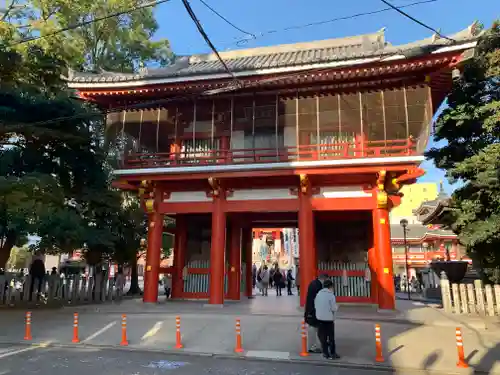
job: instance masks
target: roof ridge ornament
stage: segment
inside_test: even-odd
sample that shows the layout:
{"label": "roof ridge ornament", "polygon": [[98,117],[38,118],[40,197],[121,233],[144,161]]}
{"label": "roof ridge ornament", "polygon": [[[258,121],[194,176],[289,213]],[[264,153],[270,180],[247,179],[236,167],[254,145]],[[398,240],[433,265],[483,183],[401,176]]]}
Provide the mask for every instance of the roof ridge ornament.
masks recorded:
{"label": "roof ridge ornament", "polygon": [[67,71],[67,77],[64,78],[67,78],[67,81],[73,81],[73,80],[75,77],[75,72],[70,66]]}
{"label": "roof ridge ornament", "polygon": [[470,36],[474,37],[477,36],[481,33],[481,26],[479,22],[480,21],[475,20],[468,28],[468,29]]}
{"label": "roof ridge ornament", "polygon": [[144,62],[141,61],[139,64],[138,73],[143,76],[147,75],[148,73],[148,69],[145,65]]}
{"label": "roof ridge ornament", "polygon": [[431,39],[433,44],[439,40],[443,38],[441,38],[442,33],[441,35],[441,29],[439,28],[437,29],[438,33],[435,33],[433,34]]}

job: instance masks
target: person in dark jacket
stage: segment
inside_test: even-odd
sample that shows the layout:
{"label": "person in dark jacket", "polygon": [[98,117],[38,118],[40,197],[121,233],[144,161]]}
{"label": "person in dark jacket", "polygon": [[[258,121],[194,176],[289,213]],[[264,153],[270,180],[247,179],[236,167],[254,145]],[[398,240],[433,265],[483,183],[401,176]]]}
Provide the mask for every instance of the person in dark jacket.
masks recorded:
{"label": "person in dark jacket", "polygon": [[37,252],[31,264],[29,271],[30,279],[31,277],[30,284],[30,294],[29,299],[31,302],[35,285],[37,288],[37,300],[42,290],[42,288],[45,276],[46,271],[45,266],[43,259],[43,255],[39,252]]}
{"label": "person in dark jacket", "polygon": [[321,343],[318,336],[318,322],[316,318],[315,304],[314,303],[316,296],[321,289],[323,289],[323,282],[329,278],[327,274],[322,274],[316,279],[311,282],[308,287],[307,292],[304,316],[305,321],[308,326],[308,338],[309,352],[314,353],[321,353]]}
{"label": "person in dark jacket", "polygon": [[282,289],[285,285],[284,280],[284,276],[282,272],[277,265],[276,265],[273,276],[273,279],[276,290],[276,295],[278,296],[282,296]]}
{"label": "person in dark jacket", "polygon": [[292,270],[290,269],[288,269],[286,277],[287,283],[287,294],[289,295],[293,295],[292,290],[292,286],[293,282],[295,279],[292,274]]}

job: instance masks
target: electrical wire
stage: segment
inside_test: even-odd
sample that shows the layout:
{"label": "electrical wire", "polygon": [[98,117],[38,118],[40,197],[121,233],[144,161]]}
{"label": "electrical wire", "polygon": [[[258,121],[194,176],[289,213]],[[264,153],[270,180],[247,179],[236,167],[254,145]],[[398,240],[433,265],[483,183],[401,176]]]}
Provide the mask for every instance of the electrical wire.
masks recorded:
{"label": "electrical wire", "polygon": [[202,37],[211,49],[218,59],[223,66],[227,73],[232,77],[235,84],[239,86],[239,81],[223,59],[220,55],[217,49],[211,41],[200,22],[196,16],[192,8],[187,0],[181,0],[188,14],[194,23]]}
{"label": "electrical wire", "polygon": [[441,38],[448,40],[452,42],[456,42],[455,40],[446,36],[442,34],[437,30],[426,24],[413,17],[400,9],[403,7],[397,7],[391,4],[389,1],[385,0],[379,0],[381,1],[392,9],[396,11],[402,15],[408,18],[414,22],[431,31],[432,31]]}
{"label": "electrical wire", "polygon": [[[230,45],[234,44],[240,46],[244,45],[250,41],[267,35],[276,33],[302,29],[315,26],[319,26],[340,21],[353,19],[365,16],[373,15],[385,12],[391,11],[394,9],[391,7],[381,9],[372,11],[358,13],[350,15],[338,17],[326,20],[291,26],[280,29],[273,29],[257,33],[253,36],[249,38],[242,38],[234,42],[225,43],[226,45]],[[419,5],[437,2],[439,0],[421,0],[408,4],[396,7],[400,9],[411,7]]]}
{"label": "electrical wire", "polygon": [[203,5],[220,18],[228,24],[238,31],[242,33],[250,36],[255,39],[256,35],[250,32],[244,30],[239,27],[233,23],[221,14],[207,3],[203,0],[199,0]]}
{"label": "electrical wire", "polygon": [[[84,113],[75,115],[58,117],[58,118],[31,123],[30,126],[41,126],[68,120],[90,118],[120,112],[125,110],[146,108],[153,106],[160,106],[171,102],[189,99],[193,100],[205,96],[211,96],[221,92],[234,91],[238,89],[249,88],[257,88],[261,85],[295,77],[312,72],[316,73],[320,73],[331,70],[333,68],[329,67],[328,68],[314,69],[296,72],[266,79],[259,81],[250,80],[247,82],[238,81],[238,86],[231,82],[217,89],[212,89],[203,91],[200,93],[195,93],[187,95],[178,96],[126,105],[105,110],[102,110],[98,113]],[[380,60],[384,57],[380,54],[379,59]],[[396,52],[395,55],[400,52]]]}
{"label": "electrical wire", "polygon": [[54,31],[47,34],[30,37],[14,43],[10,44],[9,47],[13,47],[22,44],[50,37],[85,26],[112,18],[127,14],[150,7],[153,7],[172,0],[155,0],[142,5],[130,8],[122,11],[111,13],[107,15],[89,20],[76,24],[65,27]]}

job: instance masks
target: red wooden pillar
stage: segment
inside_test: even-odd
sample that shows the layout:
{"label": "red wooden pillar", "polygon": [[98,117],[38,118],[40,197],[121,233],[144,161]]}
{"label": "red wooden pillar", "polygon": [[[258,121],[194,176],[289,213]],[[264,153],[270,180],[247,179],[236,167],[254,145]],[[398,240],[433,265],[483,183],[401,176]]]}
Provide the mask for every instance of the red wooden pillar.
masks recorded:
{"label": "red wooden pillar", "polygon": [[226,214],[224,208],[224,204],[225,198],[222,196],[223,192],[219,192],[218,194],[213,196],[212,225],[211,244],[210,267],[209,298],[209,304],[218,305],[222,305],[224,301],[225,247],[226,223]]}
{"label": "red wooden pillar", "polygon": [[367,256],[368,258],[368,265],[370,272],[371,279],[370,280],[370,296],[373,303],[378,303],[378,291],[377,268],[377,258],[376,251],[374,247],[373,247],[368,250]]}
{"label": "red wooden pillar", "polygon": [[241,270],[241,227],[235,223],[232,223],[230,230],[229,266],[228,281],[228,298],[232,300],[240,300]]}
{"label": "red wooden pillar", "polygon": [[376,273],[376,277],[378,293],[378,304],[380,309],[392,310],[395,309],[395,289],[393,275],[393,265],[391,243],[390,229],[389,212],[388,208],[375,208],[373,212],[374,238],[377,269]]}
{"label": "red wooden pillar", "polygon": [[181,298],[183,293],[183,286],[184,282],[183,277],[183,269],[185,265],[185,261],[187,248],[187,226],[186,217],[182,215],[176,215],[176,228],[174,246],[174,251],[173,264],[174,272],[172,276],[172,298]]}
{"label": "red wooden pillar", "polygon": [[[301,186],[299,189],[299,213],[298,217],[299,233],[299,250],[300,284],[303,291],[307,290],[309,283],[317,277],[317,266],[314,239],[314,231],[313,214],[311,200],[311,189],[307,177],[301,177]],[[300,305],[304,307],[306,300],[307,293],[300,293]]]}
{"label": "red wooden pillar", "polygon": [[143,303],[157,303],[158,299],[158,286],[160,266],[163,226],[163,215],[155,212],[148,215],[148,244],[146,256],[146,264],[144,282],[144,286]]}
{"label": "red wooden pillar", "polygon": [[253,253],[252,251],[253,237],[252,228],[242,228],[242,243],[243,249],[245,256],[245,275],[246,279],[245,280],[245,287],[244,296],[251,298],[253,297],[253,283],[252,274],[253,266],[252,257]]}

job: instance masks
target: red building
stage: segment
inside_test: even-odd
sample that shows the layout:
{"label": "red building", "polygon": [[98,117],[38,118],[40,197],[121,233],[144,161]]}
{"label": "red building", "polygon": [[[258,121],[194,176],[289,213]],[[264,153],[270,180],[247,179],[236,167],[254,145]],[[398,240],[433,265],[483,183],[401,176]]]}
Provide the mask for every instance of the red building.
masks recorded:
{"label": "red building", "polygon": [[450,230],[445,229],[438,226],[427,226],[419,224],[410,224],[407,228],[407,235],[406,242],[408,250],[407,255],[405,252],[403,230],[399,225],[391,225],[393,253],[393,258],[395,273],[404,274],[406,257],[408,258],[408,267],[413,274],[420,269],[427,268],[433,260],[445,260],[449,256],[451,260],[458,260],[463,258],[465,251],[459,243],[456,235]]}
{"label": "red building", "polygon": [[[343,293],[341,284],[336,291],[341,301],[377,303],[381,309],[394,309],[394,291],[389,212],[399,201],[398,189],[404,184],[412,183],[424,172],[418,168],[428,139],[432,115],[452,86],[452,73],[476,44],[476,29],[474,25],[447,40],[434,37],[407,45],[393,46],[386,42],[383,32],[338,39],[224,52],[219,54],[235,76],[230,76],[214,54],[179,57],[171,67],[141,70],[136,73],[70,73],[70,87],[77,89],[82,97],[114,112],[108,115],[108,133],[115,135],[121,165],[115,172],[117,187],[139,191],[149,218],[149,227],[144,302],[156,302],[162,230],[165,215],[175,220],[173,290],[175,298],[208,298],[210,304],[222,304],[225,299],[239,300],[241,285],[247,295],[251,294],[251,252],[252,228],[299,227],[301,284],[306,285],[322,271],[355,285],[356,293]],[[365,281],[366,267],[371,270],[371,282]]]}

